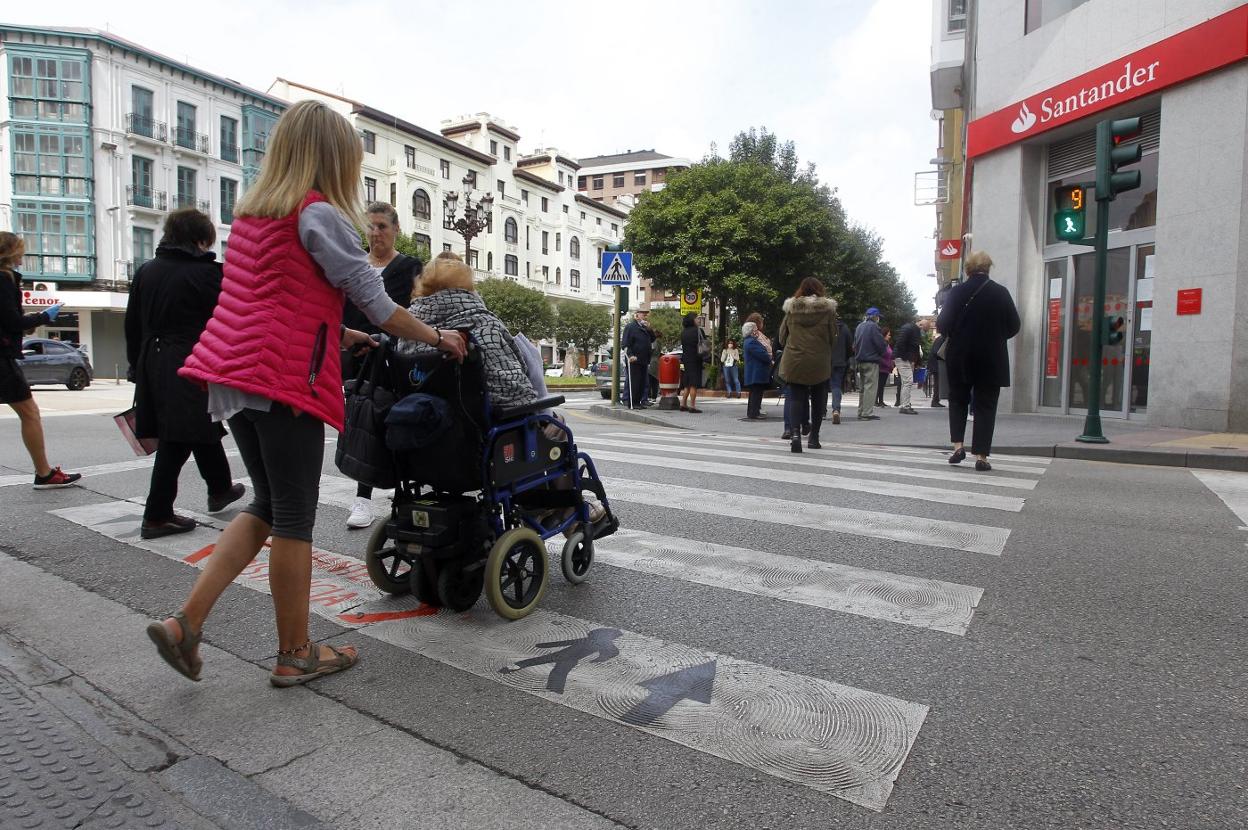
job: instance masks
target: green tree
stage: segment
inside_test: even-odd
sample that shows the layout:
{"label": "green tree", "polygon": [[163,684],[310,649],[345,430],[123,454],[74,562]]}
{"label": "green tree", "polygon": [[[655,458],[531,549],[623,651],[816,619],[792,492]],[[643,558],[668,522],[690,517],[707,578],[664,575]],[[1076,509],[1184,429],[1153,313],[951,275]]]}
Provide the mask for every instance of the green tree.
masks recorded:
{"label": "green tree", "polygon": [[667,352],[679,345],[681,332],[683,327],[682,316],[677,308],[665,307],[652,309],[649,315],[649,321],[656,335],[656,346],[662,352]]}
{"label": "green tree", "polygon": [[555,303],[555,314],[553,326],[553,337],[561,344],[568,345],[568,352],[564,362],[566,374],[573,374],[579,365],[576,355],[578,351],[589,355],[609,340],[611,333],[611,311],[606,307],[575,300],[561,300]]}
{"label": "green tree", "polygon": [[553,336],[554,315],[550,304],[542,293],[509,280],[491,278],[476,284],[485,306],[497,316],[513,334],[522,332],[530,339],[534,340]]}

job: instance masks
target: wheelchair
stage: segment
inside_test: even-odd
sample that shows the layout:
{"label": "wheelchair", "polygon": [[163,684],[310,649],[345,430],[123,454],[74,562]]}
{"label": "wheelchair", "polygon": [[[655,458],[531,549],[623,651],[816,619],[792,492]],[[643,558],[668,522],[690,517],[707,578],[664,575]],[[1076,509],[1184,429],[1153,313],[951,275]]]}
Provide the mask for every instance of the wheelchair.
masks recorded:
{"label": "wheelchair", "polygon": [[[419,392],[446,401],[451,416],[433,442],[419,450],[394,452],[397,484],[390,518],[375,525],[364,556],[370,580],[384,593],[413,595],[422,602],[462,612],[473,606],[484,592],[491,607],[503,618],[514,620],[528,615],[541,601],[549,580],[546,540],[564,533],[560,566],[566,581],[575,585],[586,579],[594,558],[594,541],[614,533],[619,526],[591,457],[577,449],[570,427],[547,412],[565,402],[563,396],[549,396],[520,407],[496,408],[489,403],[480,351],[473,345],[462,364],[436,353],[407,358],[383,342],[390,380],[397,400]],[[592,523],[586,493],[596,496],[604,512]]]}

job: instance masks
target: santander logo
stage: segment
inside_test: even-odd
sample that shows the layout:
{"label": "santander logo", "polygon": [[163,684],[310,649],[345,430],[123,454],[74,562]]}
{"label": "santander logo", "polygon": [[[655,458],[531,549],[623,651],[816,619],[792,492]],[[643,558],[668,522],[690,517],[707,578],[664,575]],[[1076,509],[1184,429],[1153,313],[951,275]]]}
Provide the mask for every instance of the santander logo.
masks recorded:
{"label": "santander logo", "polygon": [[947,242],[940,252],[943,256],[950,257],[956,257],[959,253],[958,247],[951,242]]}
{"label": "santander logo", "polygon": [[1021,106],[1017,117],[1011,125],[1012,132],[1016,134],[1021,134],[1026,132],[1032,128],[1037,122],[1037,116],[1030,110],[1025,101]]}

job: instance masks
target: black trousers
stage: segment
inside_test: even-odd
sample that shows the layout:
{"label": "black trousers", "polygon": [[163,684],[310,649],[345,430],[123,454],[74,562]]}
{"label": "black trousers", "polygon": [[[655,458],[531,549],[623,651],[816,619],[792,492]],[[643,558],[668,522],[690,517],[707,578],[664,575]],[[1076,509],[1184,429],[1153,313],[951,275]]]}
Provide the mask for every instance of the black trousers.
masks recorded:
{"label": "black trousers", "polygon": [[760,416],[761,412],[761,408],[764,392],[767,388],[765,384],[755,384],[748,387],[747,410],[747,417],[752,418],[756,418]]}
{"label": "black trousers", "polygon": [[150,522],[168,521],[174,514],[173,506],[178,492],[178,480],[182,469],[188,459],[193,455],[201,476],[207,485],[209,494],[221,494],[232,486],[232,478],[228,460],[220,440],[209,443],[188,443],[161,441],[157,449],[144,512],[144,520]]}
{"label": "black trousers", "polygon": [[645,362],[639,357],[635,362],[628,362],[629,396],[632,406],[637,406],[647,399],[646,397],[648,386],[648,357]]}
{"label": "black trousers", "polygon": [[951,439],[954,443],[963,442],[965,437],[967,416],[973,395],[974,421],[971,454],[988,456],[991,451],[1000,387],[986,384],[966,384],[947,377],[949,417]]}
{"label": "black trousers", "polygon": [[791,423],[795,427],[794,436],[800,438],[800,433],[796,428],[800,425],[810,423],[810,438],[817,438],[826,412],[829,382],[825,381],[819,384],[807,385],[792,383],[788,384],[788,392],[791,397]]}

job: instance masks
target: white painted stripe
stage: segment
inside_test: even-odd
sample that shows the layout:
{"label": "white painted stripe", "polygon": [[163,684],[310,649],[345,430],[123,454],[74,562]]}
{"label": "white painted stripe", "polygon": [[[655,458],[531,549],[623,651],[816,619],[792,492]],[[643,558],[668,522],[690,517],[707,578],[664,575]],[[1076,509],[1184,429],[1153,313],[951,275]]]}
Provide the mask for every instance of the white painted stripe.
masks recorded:
{"label": "white painted stripe", "polygon": [[[599,433],[594,437],[601,438],[609,437],[626,438],[643,441],[684,442],[695,441],[702,445],[740,447],[751,449],[787,448],[787,442],[777,438],[734,436],[687,433],[676,433],[670,430],[659,433]],[[926,457],[914,454],[902,454],[894,455],[878,449],[845,449],[843,444],[823,443],[823,447],[816,453],[821,457],[825,456],[863,459],[873,462],[894,462],[898,464],[928,466],[944,469],[967,469],[955,467],[947,463],[948,451],[929,450]],[[1041,476],[1045,473],[1045,468],[1032,465],[1000,462],[998,456],[992,456],[993,470]],[[993,477],[978,476],[975,483],[982,483]]]}
{"label": "white painted stripe", "polygon": [[366,629],[369,636],[453,667],[561,705],[701,751],[872,809],[882,810],[926,716],[926,706],[697,649],[539,609],[521,621],[507,622],[491,613],[440,614],[377,624]]}
{"label": "white painted stripe", "polygon": [[962,635],[966,633],[983,592],[981,588],[700,541],[662,536],[642,531],[623,529],[594,543],[595,562],[643,573],[895,623]]}
{"label": "white painted stripe", "polygon": [[[153,456],[137,457],[124,461],[108,463],[80,468],[72,468],[66,472],[81,474],[84,478],[89,477],[151,468],[155,461]],[[34,473],[25,475],[13,475],[0,477],[0,488],[12,486],[33,485]],[[237,449],[226,450],[227,457],[236,457],[240,454]]]}
{"label": "white painted stripe", "polygon": [[1010,533],[1010,529],[966,523],[924,518],[888,512],[869,511],[758,496],[715,491],[654,482],[608,477],[603,479],[609,499],[680,510],[685,510],[717,516],[746,519],[853,535],[997,556],[1002,554]]}
{"label": "white painted stripe", "polygon": [[[398,615],[428,614],[433,612],[410,596],[392,598],[377,589],[368,576],[365,564],[358,559],[314,548],[310,605],[312,612],[347,627],[354,627]],[[141,539],[142,499],[133,501],[114,501],[49,511],[54,515],[120,542],[149,551],[170,559],[202,568],[208,557],[208,550],[217,540],[221,531],[212,518],[185,511],[178,511],[197,520],[201,525],[191,532],[149,540]],[[233,582],[261,593],[268,593],[269,550],[266,546]]]}
{"label": "white painted stripe", "polygon": [[[892,445],[837,442],[827,442],[824,446],[840,449],[861,451],[879,454],[892,454],[946,457],[950,450]],[[991,454],[994,464],[998,460],[1043,467],[1047,466],[1054,460],[1044,456],[1006,455]],[[739,438],[742,436],[731,436],[713,433],[681,431],[680,435],[713,439],[732,438]],[[639,433],[648,436],[672,436],[672,429],[646,430]],[[761,437],[753,440],[766,443],[784,443],[782,439]],[[611,433],[637,436],[637,432],[631,433]]]}
{"label": "white painted stripe", "polygon": [[[828,473],[810,473],[763,466],[696,461],[698,474],[716,474],[765,481],[770,483],[783,482],[828,489],[846,490],[898,498],[919,500],[954,506],[1021,512],[1025,500],[1019,497],[923,486],[915,484],[838,476]],[[656,456],[595,450],[592,456],[596,462],[609,461],[670,469],[674,466],[672,457]]]}
{"label": "white painted stripe", "polygon": [[1248,474],[1237,472],[1194,469],[1192,474],[1214,493],[1244,524],[1248,526]]}
{"label": "white painted stripe", "polygon": [[978,476],[974,478],[954,470],[946,462],[945,471],[939,472],[924,469],[840,461],[826,457],[822,450],[814,450],[801,454],[791,454],[786,445],[780,448],[783,453],[773,450],[769,453],[752,452],[701,445],[690,445],[677,439],[663,439],[660,445],[646,441],[628,441],[620,439],[577,437],[577,445],[598,446],[606,448],[640,450],[664,450],[691,455],[799,466],[814,467],[831,472],[864,472],[961,484],[1031,490],[1037,486],[1037,480],[995,476]]}

